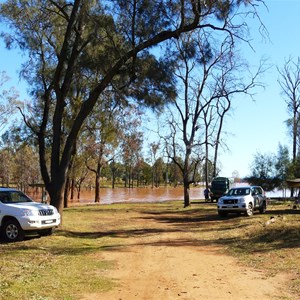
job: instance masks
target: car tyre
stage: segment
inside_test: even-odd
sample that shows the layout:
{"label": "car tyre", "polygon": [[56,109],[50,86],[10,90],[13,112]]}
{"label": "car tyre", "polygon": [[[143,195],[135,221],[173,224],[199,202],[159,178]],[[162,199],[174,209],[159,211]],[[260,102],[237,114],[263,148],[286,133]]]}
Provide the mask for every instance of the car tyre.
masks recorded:
{"label": "car tyre", "polygon": [[260,214],[264,214],[266,210],[266,204],[267,203],[263,202],[259,209]]}
{"label": "car tyre", "polygon": [[9,219],[11,220],[6,221],[3,226],[2,229],[2,235],[5,241],[8,242],[13,242],[20,241],[24,239],[24,232],[17,220],[13,219]]}
{"label": "car tyre", "polygon": [[252,216],[253,214],[253,207],[252,203],[249,203],[247,208],[246,215],[248,216]]}

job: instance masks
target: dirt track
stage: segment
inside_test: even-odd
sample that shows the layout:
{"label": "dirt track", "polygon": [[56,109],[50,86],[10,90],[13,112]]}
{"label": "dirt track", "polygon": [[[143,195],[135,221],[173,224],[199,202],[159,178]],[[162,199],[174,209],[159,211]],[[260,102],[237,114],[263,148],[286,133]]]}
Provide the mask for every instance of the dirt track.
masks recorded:
{"label": "dirt track", "polygon": [[[262,271],[256,271],[244,266],[236,259],[223,253],[222,248],[204,245],[201,241],[197,241],[191,231],[169,230],[162,231],[158,234],[142,234],[130,236],[128,241],[124,247],[118,247],[102,253],[99,259],[115,261],[116,269],[107,271],[102,275],[115,279],[117,287],[111,291],[98,294],[87,294],[81,299],[88,300],[94,299],[117,300],[130,300],[134,299],[143,300],[158,300],[173,299],[196,300],[234,299],[238,300],[249,299],[253,300],[280,299],[295,299],[285,291],[284,287],[288,278],[285,274],[274,277],[270,277]],[[139,222],[138,226],[142,226],[145,221],[145,227],[153,227],[158,225],[154,220],[133,218],[134,222]],[[167,224],[159,224],[161,230],[164,226],[169,228]]]}
{"label": "dirt track", "polygon": [[118,269],[108,274],[120,282],[120,287],[110,292],[98,296],[93,299],[120,299],[124,300],[137,299],[230,299],[276,299],[277,296],[283,295],[280,286],[284,278],[266,279],[262,273],[256,272],[237,266],[235,261],[231,258],[210,253],[205,251],[201,252],[186,248],[158,247],[154,249],[150,245],[142,248],[134,246],[129,252],[115,253],[108,258],[118,260]]}

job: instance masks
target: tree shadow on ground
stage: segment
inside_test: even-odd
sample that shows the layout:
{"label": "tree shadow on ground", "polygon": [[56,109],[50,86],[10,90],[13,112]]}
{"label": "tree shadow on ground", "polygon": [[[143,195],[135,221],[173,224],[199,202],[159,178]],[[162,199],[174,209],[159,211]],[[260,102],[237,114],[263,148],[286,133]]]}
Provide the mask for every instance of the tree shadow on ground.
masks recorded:
{"label": "tree shadow on ground", "polygon": [[277,208],[272,208],[271,210],[267,210],[265,213],[265,214],[270,215],[298,215],[300,214],[300,210],[288,208],[287,209]]}
{"label": "tree shadow on ground", "polygon": [[91,239],[97,239],[105,237],[118,238],[127,238],[136,236],[140,236],[152,234],[159,234],[165,232],[175,232],[179,231],[175,229],[170,231],[169,229],[165,230],[157,228],[143,228],[141,229],[114,230],[106,231],[81,232],[66,230],[61,230],[56,234],[58,235],[66,237],[78,238]]}
{"label": "tree shadow on ground", "polygon": [[[230,246],[244,248],[246,252],[250,243],[252,246],[252,251],[262,251],[266,252],[276,249],[300,247],[300,240],[298,230],[287,233],[281,228],[276,228],[268,227],[265,231],[261,229],[258,234],[245,238],[245,236],[225,236],[220,233],[236,229],[243,229],[252,224],[258,223],[261,219],[261,215],[257,213],[253,217],[249,218],[235,214],[231,214],[224,218],[220,218],[214,209],[210,209],[200,213],[199,209],[191,209],[189,210],[164,210],[160,211],[154,210],[141,210],[139,216],[135,216],[130,226],[134,226],[135,228],[122,229],[85,231],[66,230],[60,229],[54,235],[67,238],[87,240],[98,239],[99,243],[73,243],[77,246],[67,244],[63,245],[49,247],[49,251],[54,254],[60,255],[61,254],[80,255],[100,250],[109,251],[130,251],[131,247],[138,246],[201,247]],[[300,212],[296,210],[278,208],[266,212],[266,215],[271,217],[275,215],[299,214]],[[212,232],[213,236],[204,239],[203,234]],[[268,246],[260,247],[261,243],[269,243]],[[245,218],[251,222],[240,222]],[[180,237],[175,233],[183,233]],[[110,240],[104,239],[102,238],[110,238]]]}
{"label": "tree shadow on ground", "polygon": [[141,219],[152,220],[159,223],[165,223],[173,225],[182,226],[186,225],[190,228],[192,226],[204,224],[206,225],[211,224],[218,224],[227,220],[233,220],[241,217],[237,214],[230,214],[225,218],[221,218],[217,213],[216,209],[210,209],[205,211],[205,213],[199,211],[199,209],[192,209],[194,210],[182,211],[160,211],[162,212],[148,210],[141,212]]}

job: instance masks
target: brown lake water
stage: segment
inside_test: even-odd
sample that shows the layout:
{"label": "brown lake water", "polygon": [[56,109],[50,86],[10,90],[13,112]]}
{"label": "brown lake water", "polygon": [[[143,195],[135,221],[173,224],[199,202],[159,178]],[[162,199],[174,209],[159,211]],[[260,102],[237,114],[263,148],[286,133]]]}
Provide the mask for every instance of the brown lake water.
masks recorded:
{"label": "brown lake water", "polygon": [[[161,202],[171,200],[183,200],[183,186],[175,187],[143,188],[114,188],[116,189],[108,188],[100,188],[100,204],[105,204],[133,202]],[[73,200],[69,200],[69,205],[86,204],[90,204],[94,203],[94,190],[82,190],[81,193],[80,199],[77,199],[77,195],[75,192],[75,196]],[[203,191],[204,193],[204,187],[191,187],[190,190],[190,200],[203,200],[204,198]],[[31,192],[33,191],[27,193],[31,198],[37,201],[41,202],[41,191],[35,192]],[[266,195],[268,197],[285,197],[282,191],[276,191],[272,192],[267,192]]]}
{"label": "brown lake water", "polygon": [[[100,204],[107,204],[127,202],[161,202],[171,200],[183,200],[183,187],[161,187],[157,188],[117,188],[113,189],[109,188],[100,188]],[[81,204],[94,203],[94,191],[82,191],[81,196],[79,200],[75,197],[75,199],[69,201],[70,204],[83,203]],[[204,188],[196,187],[190,189],[190,200],[195,200],[204,199],[203,192]]]}

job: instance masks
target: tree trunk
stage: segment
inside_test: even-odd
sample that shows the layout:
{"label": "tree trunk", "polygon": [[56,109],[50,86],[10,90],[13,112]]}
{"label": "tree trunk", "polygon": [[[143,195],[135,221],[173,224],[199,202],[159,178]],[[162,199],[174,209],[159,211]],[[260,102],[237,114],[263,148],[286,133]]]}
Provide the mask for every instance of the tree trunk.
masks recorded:
{"label": "tree trunk", "polygon": [[68,177],[66,182],[64,194],[64,208],[68,208],[68,201],[70,193],[70,178]]}
{"label": "tree trunk", "polygon": [[154,170],[152,167],[152,190],[154,187]]}
{"label": "tree trunk", "polygon": [[229,110],[231,106],[231,103],[229,97],[225,99],[227,102],[220,104],[220,108],[218,114],[220,118],[219,125],[217,133],[215,148],[214,154],[213,171],[213,177],[216,177],[217,175],[217,169],[218,155],[219,145],[220,143],[223,126],[225,116]]}
{"label": "tree trunk", "polygon": [[112,189],[116,188],[115,187],[115,175],[113,172],[112,177]]}
{"label": "tree trunk", "polygon": [[[297,125],[297,109],[294,109],[293,120],[293,144],[292,160],[293,164],[295,164],[297,159],[297,132],[298,134]],[[294,188],[291,188],[291,192],[290,197],[293,198],[294,196]]]}
{"label": "tree trunk", "polygon": [[189,184],[188,180],[184,179],[184,207],[186,207],[190,206],[190,197],[189,193],[190,187],[189,189]]}
{"label": "tree trunk", "polygon": [[81,196],[81,184],[80,184],[77,191],[77,196],[78,202]]}
{"label": "tree trunk", "polygon": [[99,174],[96,173],[95,184],[95,203],[100,203],[100,178]]}
{"label": "tree trunk", "polygon": [[73,178],[71,181],[71,189],[70,194],[71,192],[70,197],[70,199],[73,200],[74,198],[74,193],[75,185],[75,181]]}
{"label": "tree trunk", "polygon": [[111,167],[112,173],[112,189],[116,188],[115,187],[115,164],[113,159],[112,164],[112,169]]}
{"label": "tree trunk", "polygon": [[189,163],[190,159],[189,159],[191,151],[189,146],[187,148],[185,160],[184,169],[183,179],[184,189],[184,207],[186,207],[190,206],[190,197],[189,193],[190,183],[190,175],[189,173],[190,167]]}
{"label": "tree trunk", "polygon": [[61,215],[62,216],[64,201],[64,187],[65,189],[64,181],[60,181],[56,180],[58,181],[53,181],[50,186],[47,187],[47,190],[49,194],[50,198],[50,204],[56,207]]}

